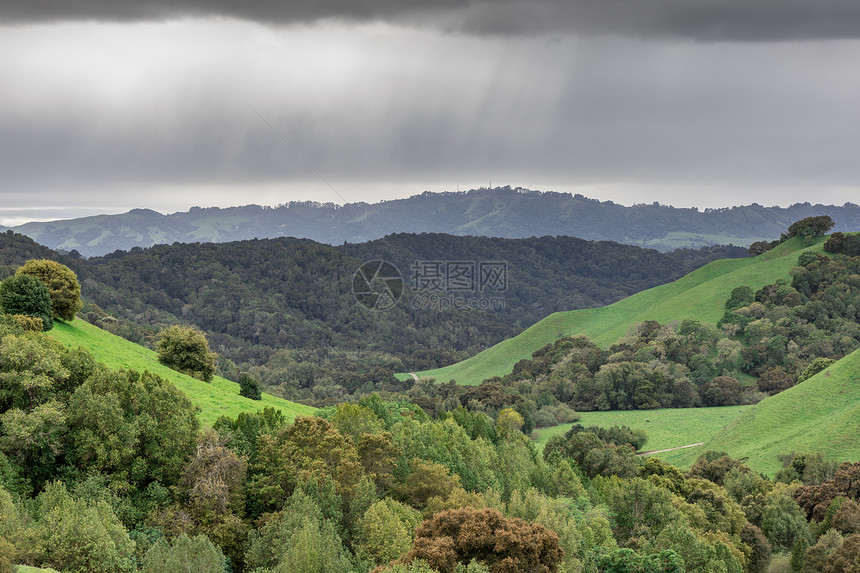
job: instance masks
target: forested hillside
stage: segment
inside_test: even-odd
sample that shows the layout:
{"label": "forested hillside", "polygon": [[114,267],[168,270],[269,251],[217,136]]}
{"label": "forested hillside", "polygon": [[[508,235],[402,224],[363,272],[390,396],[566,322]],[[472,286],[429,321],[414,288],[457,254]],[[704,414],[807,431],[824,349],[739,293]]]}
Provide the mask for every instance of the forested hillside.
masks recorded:
{"label": "forested hillside", "polygon": [[746,257],[746,250],[740,247],[716,246],[697,249],[678,249],[667,253],[633,247],[610,241],[591,241],[565,236],[518,239],[505,239],[428,233],[424,234],[400,233],[365,243],[347,244],[335,248],[360,260],[382,259],[391,262],[401,269],[405,279],[414,286],[416,281],[409,278],[416,272],[415,262],[438,261],[502,261],[507,266],[507,288],[503,293],[504,305],[492,311],[512,323],[524,328],[555,311],[603,306],[636,292],[673,280],[709,262],[720,259]]}
{"label": "forested hillside", "polygon": [[[402,388],[391,373],[440,366],[462,359],[517,333],[522,326],[558,308],[601,306],[644,288],[674,279],[690,269],[718,257],[744,254],[742,249],[719,247],[663,253],[614,243],[550,237],[516,240],[438,235],[396,235],[365,245],[346,245],[336,248],[306,240],[284,238],[219,244],[162,245],[89,259],[59,257],[78,273],[87,305],[82,315],[93,324],[146,345],[163,325],[188,322],[205,330],[215,351],[243,368],[251,368],[264,383],[289,399],[320,400],[354,393],[360,387]],[[494,294],[504,304],[487,310],[426,304],[425,295],[411,279],[411,267],[418,261],[463,261],[504,262],[506,287]],[[397,264],[405,284],[402,298],[395,306],[380,313],[358,305],[352,291],[354,275],[364,260],[387,259]],[[2,265],[17,265],[32,257],[58,257],[18,234],[0,234]],[[222,360],[222,374],[236,376],[239,369]],[[484,296],[481,292],[457,293],[474,297]]]}
{"label": "forested hillside", "polygon": [[757,241],[775,239],[791,222],[814,215],[829,215],[836,223],[835,232],[860,230],[860,207],[853,204],[834,206],[796,204],[786,208],[752,205],[702,211],[654,204],[627,207],[607,201],[602,202],[577,195],[500,187],[453,193],[426,193],[408,198],[371,204],[355,203],[342,206],[307,202],[268,207],[197,208],[167,215],[140,208],[121,215],[105,215],[62,221],[28,223],[13,228],[52,248],[77,251],[85,256],[100,256],[115,250],[177,242],[220,242],[286,236],[305,238],[333,245],[371,241],[390,233],[438,233],[515,238],[551,235],[572,236],[590,240],[608,240],[666,251],[720,244],[748,245]]}

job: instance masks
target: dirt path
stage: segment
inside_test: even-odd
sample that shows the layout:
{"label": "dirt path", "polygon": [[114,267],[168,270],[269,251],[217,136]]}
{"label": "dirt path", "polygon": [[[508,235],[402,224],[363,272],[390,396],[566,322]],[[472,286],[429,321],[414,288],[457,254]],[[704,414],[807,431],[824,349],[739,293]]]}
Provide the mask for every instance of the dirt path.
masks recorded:
{"label": "dirt path", "polygon": [[704,441],[700,443],[691,444],[677,447],[665,449],[657,450],[650,451],[640,452],[636,455],[647,455],[666,452],[676,450],[682,449],[704,445]]}

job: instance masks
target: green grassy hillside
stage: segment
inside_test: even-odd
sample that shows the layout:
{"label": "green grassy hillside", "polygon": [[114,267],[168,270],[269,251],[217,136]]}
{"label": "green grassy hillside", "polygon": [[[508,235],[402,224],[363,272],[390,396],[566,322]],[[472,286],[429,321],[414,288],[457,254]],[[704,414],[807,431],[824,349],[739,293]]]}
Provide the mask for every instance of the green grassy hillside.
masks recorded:
{"label": "green grassy hillside", "polygon": [[702,267],[676,281],[641,292],[606,307],[554,313],[535,324],[516,337],[504,341],[462,362],[443,368],[419,372],[419,376],[430,376],[443,383],[453,379],[462,384],[475,385],[492,376],[503,376],[511,372],[514,364],[521,359],[530,357],[531,353],[563,336],[585,334],[602,346],[607,346],[628,333],[631,327],[646,320],[654,320],[664,323],[686,319],[698,320],[705,323],[716,323],[723,314],[725,301],[735,287],[746,285],[756,290],[781,278],[788,278],[790,269],[794,267],[801,252],[807,250],[822,252],[823,237],[806,247],[799,237],[789,240],[771,251],[754,258],[719,260]]}
{"label": "green grassy hillside", "polygon": [[298,415],[312,415],[317,409],[287,401],[264,393],[262,401],[251,400],[238,395],[238,384],[216,376],[211,383],[206,383],[167,368],[157,361],[156,353],[98,328],[80,319],[68,323],[56,322],[49,334],[68,347],[83,347],[93,354],[96,360],[111,368],[124,368],[142,371],[147,370],[171,381],[188,396],[191,401],[200,408],[199,419],[205,425],[212,425],[220,415],[235,417],[241,412],[254,412],[270,406],[281,410],[289,420]]}
{"label": "green grassy hillside", "polygon": [[[583,412],[578,423],[586,427],[591,426],[610,427],[616,425],[642,429],[647,433],[648,441],[643,449],[648,451],[665,449],[704,442],[753,406],[741,406],[720,407],[614,411]],[[565,433],[573,424],[562,424],[557,426],[536,430],[534,436],[536,445],[542,449],[551,436]],[[669,460],[674,451],[658,454],[663,459]],[[693,452],[702,452],[701,448],[694,448]]]}
{"label": "green grassy hillside", "polygon": [[[734,458],[749,458],[747,463],[758,471],[774,475],[780,466],[776,458],[778,454],[792,452],[819,452],[832,459],[840,461],[860,461],[860,349],[810,379],[764,400],[753,407],[749,407],[727,427],[710,438],[702,448],[726,451]],[[697,453],[684,451],[672,460],[680,465],[689,465],[696,457]]]}

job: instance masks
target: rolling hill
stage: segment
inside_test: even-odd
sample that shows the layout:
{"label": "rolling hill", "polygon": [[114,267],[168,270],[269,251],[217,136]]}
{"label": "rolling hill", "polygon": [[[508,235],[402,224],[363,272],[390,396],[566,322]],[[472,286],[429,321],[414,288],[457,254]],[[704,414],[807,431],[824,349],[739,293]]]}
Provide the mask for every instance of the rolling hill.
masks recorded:
{"label": "rolling hill", "polygon": [[172,382],[200,409],[198,416],[202,424],[210,426],[223,414],[234,418],[241,412],[255,412],[268,406],[281,410],[290,421],[298,415],[312,415],[317,409],[285,400],[264,393],[262,401],[251,400],[238,395],[238,384],[216,376],[211,383],[206,383],[170,369],[157,361],[156,353],[98,328],[79,318],[70,323],[56,322],[54,328],[48,333],[67,347],[82,347],[89,351],[97,361],[111,368],[123,368],[141,371],[147,370]]}
{"label": "rolling hill", "polygon": [[800,253],[807,250],[821,253],[824,240],[822,236],[807,247],[800,238],[793,238],[759,257],[715,261],[696,270],[673,282],[646,290],[604,307],[554,313],[530,327],[517,336],[506,340],[464,361],[442,368],[416,373],[422,377],[433,377],[441,384],[455,379],[460,384],[475,385],[490,377],[508,375],[517,361],[530,357],[533,352],[563,336],[585,334],[604,348],[628,333],[631,327],[646,320],[654,320],[664,323],[687,319],[715,324],[723,314],[725,302],[734,287],[745,285],[755,289],[789,276],[789,272],[796,264]]}
{"label": "rolling hill", "polygon": [[591,240],[608,240],[666,251],[729,243],[746,246],[755,241],[775,239],[792,222],[812,215],[827,214],[835,220],[837,232],[860,229],[860,206],[848,203],[842,206],[796,204],[786,208],[751,205],[720,209],[676,208],[655,203],[627,206],[566,193],[532,191],[520,188],[500,187],[459,192],[425,193],[407,198],[374,203],[353,203],[340,206],[331,203],[293,202],[275,207],[251,205],[221,209],[194,207],[188,211],[165,215],[148,209],[136,209],[124,214],[95,216],[59,221],[25,223],[12,229],[54,249],[75,250],[87,257],[104,255],[115,250],[181,242],[220,242],[288,236],[306,238],[331,245],[370,241],[391,233],[436,233],[513,238],[553,235],[573,236]]}
{"label": "rolling hill", "polygon": [[764,400],[753,407],[749,407],[724,429],[714,435],[696,452],[679,451],[670,461],[681,466],[690,465],[701,451],[710,450],[727,451],[733,458],[748,458],[747,462],[752,468],[773,476],[780,467],[776,455],[791,452],[819,452],[831,459],[839,461],[860,461],[860,395],[860,350],[857,350],[818,374],[795,386]]}

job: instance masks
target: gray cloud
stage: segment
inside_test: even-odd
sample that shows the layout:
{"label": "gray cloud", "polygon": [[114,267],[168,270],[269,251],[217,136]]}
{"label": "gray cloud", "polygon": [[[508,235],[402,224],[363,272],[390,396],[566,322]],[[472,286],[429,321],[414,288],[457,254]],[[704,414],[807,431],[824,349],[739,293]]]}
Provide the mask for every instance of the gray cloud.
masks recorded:
{"label": "gray cloud", "polygon": [[86,0],[75,2],[55,0],[42,2],[3,2],[0,6],[0,19],[8,23],[23,23],[69,21],[157,21],[188,17],[226,17],[273,24],[300,24],[322,20],[381,21],[425,25],[468,33],[505,35],[570,33],[615,34],[636,37],[669,37],[711,41],[768,41],[849,38],[860,37],[860,4],[854,0],[531,0],[430,0],[412,3],[399,0],[292,0],[288,2],[268,0],[229,1],[225,0],[153,0],[133,2],[117,2],[113,0]]}
{"label": "gray cloud", "polygon": [[[858,43],[708,44],[653,43],[609,38],[550,42],[537,38],[485,39],[394,29],[368,33],[342,28],[279,32],[235,21],[210,32],[206,23],[187,24],[174,31],[176,45],[154,24],[151,29],[123,33],[74,26],[60,45],[69,47],[57,69],[79,60],[75,51],[88,37],[104,56],[79,56],[93,67],[64,78],[47,69],[34,80],[20,70],[3,73],[13,86],[6,109],[0,111],[0,171],[6,184],[35,187],[63,183],[258,183],[307,180],[315,175],[292,149],[296,148],[325,178],[337,181],[484,181],[522,185],[551,180],[637,182],[644,184],[799,182],[846,184],[860,177],[854,150],[860,148],[855,102],[860,98],[860,78],[851,73],[860,51]],[[38,30],[23,34],[16,45],[31,45]],[[151,54],[122,67],[139,53]],[[56,42],[65,32],[52,30]],[[157,43],[158,51],[140,49]]]}
{"label": "gray cloud", "polygon": [[[528,11],[512,2],[490,19],[476,5],[437,13],[432,27],[385,23],[321,22],[312,26],[270,26],[237,19],[191,19],[135,23],[74,22],[0,27],[0,76],[5,81],[0,116],[0,220],[19,218],[22,211],[4,213],[1,208],[74,205],[111,210],[134,207],[177,210],[193,205],[272,204],[301,199],[341,201],[295,153],[295,149],[349,201],[389,199],[426,190],[440,191],[494,184],[576,192],[627,203],[658,201],[680,205],[723,206],[740,203],[783,204],[796,201],[855,202],[860,171],[855,150],[859,148],[860,41],[696,42],[649,37],[641,31],[657,28],[640,14],[642,26],[612,24],[627,35],[527,34],[528,30],[547,30],[551,19]],[[476,33],[450,33],[453,22]]]}

